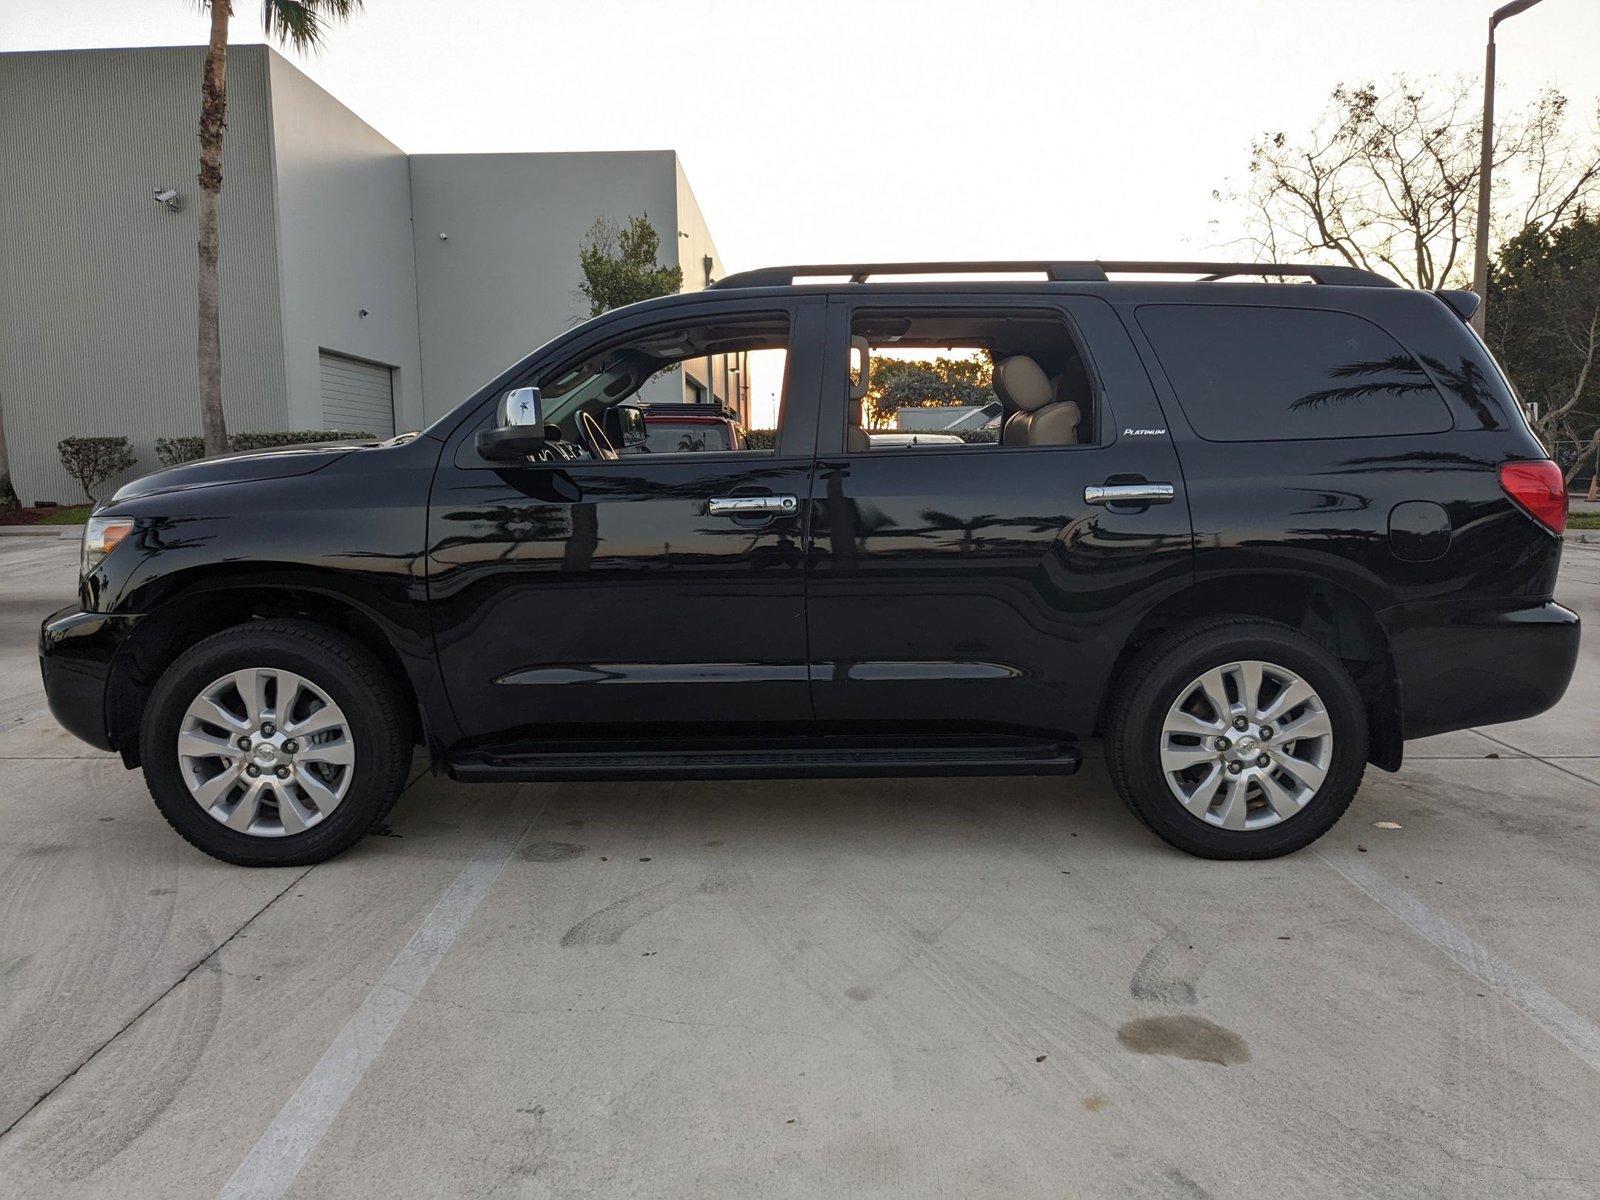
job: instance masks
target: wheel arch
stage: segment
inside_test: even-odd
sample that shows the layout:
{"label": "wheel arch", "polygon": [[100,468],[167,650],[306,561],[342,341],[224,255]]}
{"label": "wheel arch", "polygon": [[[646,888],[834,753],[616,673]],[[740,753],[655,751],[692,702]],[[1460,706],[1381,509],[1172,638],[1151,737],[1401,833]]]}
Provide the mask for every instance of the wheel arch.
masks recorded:
{"label": "wheel arch", "polygon": [[1384,770],[1397,771],[1403,759],[1400,685],[1388,637],[1370,604],[1348,589],[1323,579],[1283,572],[1247,572],[1208,577],[1167,596],[1145,614],[1121,648],[1108,679],[1107,695],[1137,653],[1157,635],[1201,619],[1228,616],[1273,619],[1295,628],[1339,658],[1349,670],[1366,706],[1369,740],[1369,761]]}
{"label": "wheel arch", "polygon": [[420,701],[424,684],[415,677],[416,667],[399,652],[377,616],[348,595],[303,584],[277,584],[259,580],[237,579],[205,583],[169,596],[164,603],[142,617],[112,663],[106,691],[106,728],[112,744],[129,768],[140,765],[139,740],[144,708],[158,679],[178,656],[212,634],[257,620],[289,617],[307,620],[342,633],[375,655],[402,690],[413,720],[412,744],[434,745],[425,708]]}

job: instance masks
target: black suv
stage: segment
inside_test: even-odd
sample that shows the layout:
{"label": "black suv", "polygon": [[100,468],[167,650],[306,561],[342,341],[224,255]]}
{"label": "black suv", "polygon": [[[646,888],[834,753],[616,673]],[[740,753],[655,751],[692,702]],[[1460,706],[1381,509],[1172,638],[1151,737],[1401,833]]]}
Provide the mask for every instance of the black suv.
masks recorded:
{"label": "black suv", "polygon": [[[349,846],[386,815],[420,746],[432,768],[462,781],[1072,773],[1085,739],[1103,733],[1113,783],[1138,816],[1175,847],[1215,858],[1272,857],[1307,845],[1349,806],[1367,763],[1396,770],[1405,740],[1540,713],[1561,698],[1578,654],[1579,620],[1552,600],[1566,510],[1561,477],[1529,430],[1504,376],[1468,325],[1470,294],[1414,292],[1349,267],[1063,262],[830,266],[760,270],[606,314],[538,349],[424,432],[383,443],[239,455],[166,469],[124,487],[89,523],[78,604],[44,622],[40,653],[51,710],[69,731],[143,769],[157,805],[180,834],[219,859],[256,866],[316,862]],[[751,447],[623,454],[648,439],[645,405],[691,394],[768,404],[777,433]],[[893,414],[941,401],[924,383],[942,371],[989,427],[962,440],[872,439]]]}

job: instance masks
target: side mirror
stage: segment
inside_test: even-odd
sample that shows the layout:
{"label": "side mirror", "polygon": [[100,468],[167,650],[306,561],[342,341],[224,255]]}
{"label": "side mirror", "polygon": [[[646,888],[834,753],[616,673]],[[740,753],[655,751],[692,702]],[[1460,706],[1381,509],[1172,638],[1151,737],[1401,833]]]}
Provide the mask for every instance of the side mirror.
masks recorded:
{"label": "side mirror", "polygon": [[482,457],[492,460],[516,460],[536,452],[545,444],[547,433],[543,420],[539,388],[523,387],[509,390],[502,399],[497,411],[497,422],[494,428],[480,432],[477,437],[477,450]]}
{"label": "side mirror", "polygon": [[623,403],[611,406],[602,413],[602,429],[613,446],[619,450],[635,448],[645,444],[648,437],[643,409],[636,405]]}

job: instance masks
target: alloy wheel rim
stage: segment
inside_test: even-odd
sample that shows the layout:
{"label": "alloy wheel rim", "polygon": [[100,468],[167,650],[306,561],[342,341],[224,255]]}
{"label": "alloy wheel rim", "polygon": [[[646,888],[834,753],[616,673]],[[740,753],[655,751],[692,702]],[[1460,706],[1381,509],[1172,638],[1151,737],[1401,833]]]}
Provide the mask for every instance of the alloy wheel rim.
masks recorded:
{"label": "alloy wheel rim", "polygon": [[255,837],[284,837],[302,833],[326,819],[343,800],[353,779],[356,747],[346,715],[325,691],[306,678],[281,668],[253,667],[230,672],[201,689],[184,713],[177,738],[178,767],[193,800],[211,817],[228,828]]}
{"label": "alloy wheel rim", "polygon": [[1252,831],[1277,825],[1298,815],[1315,800],[1330,767],[1334,741],[1331,719],[1317,691],[1293,670],[1262,660],[1237,660],[1212,668],[1181,689],[1163,721],[1158,743],[1161,768],[1172,795],[1193,817],[1230,831]]}

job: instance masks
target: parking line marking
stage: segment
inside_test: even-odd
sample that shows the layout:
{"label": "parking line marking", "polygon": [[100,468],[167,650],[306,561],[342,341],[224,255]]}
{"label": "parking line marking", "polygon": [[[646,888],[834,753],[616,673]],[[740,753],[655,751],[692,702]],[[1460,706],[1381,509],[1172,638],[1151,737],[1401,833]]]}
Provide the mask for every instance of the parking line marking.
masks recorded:
{"label": "parking line marking", "polygon": [[1589,1066],[1600,1072],[1600,1027],[1568,1007],[1551,993],[1460,931],[1416,898],[1353,855],[1318,852],[1318,856],[1363,892],[1441,950],[1467,972],[1494,989]]}
{"label": "parking line marking", "polygon": [[276,1200],[287,1191],[415,999],[491,887],[538,814],[517,826],[492,836],[457,877],[383,975],[219,1193],[219,1200]]}

